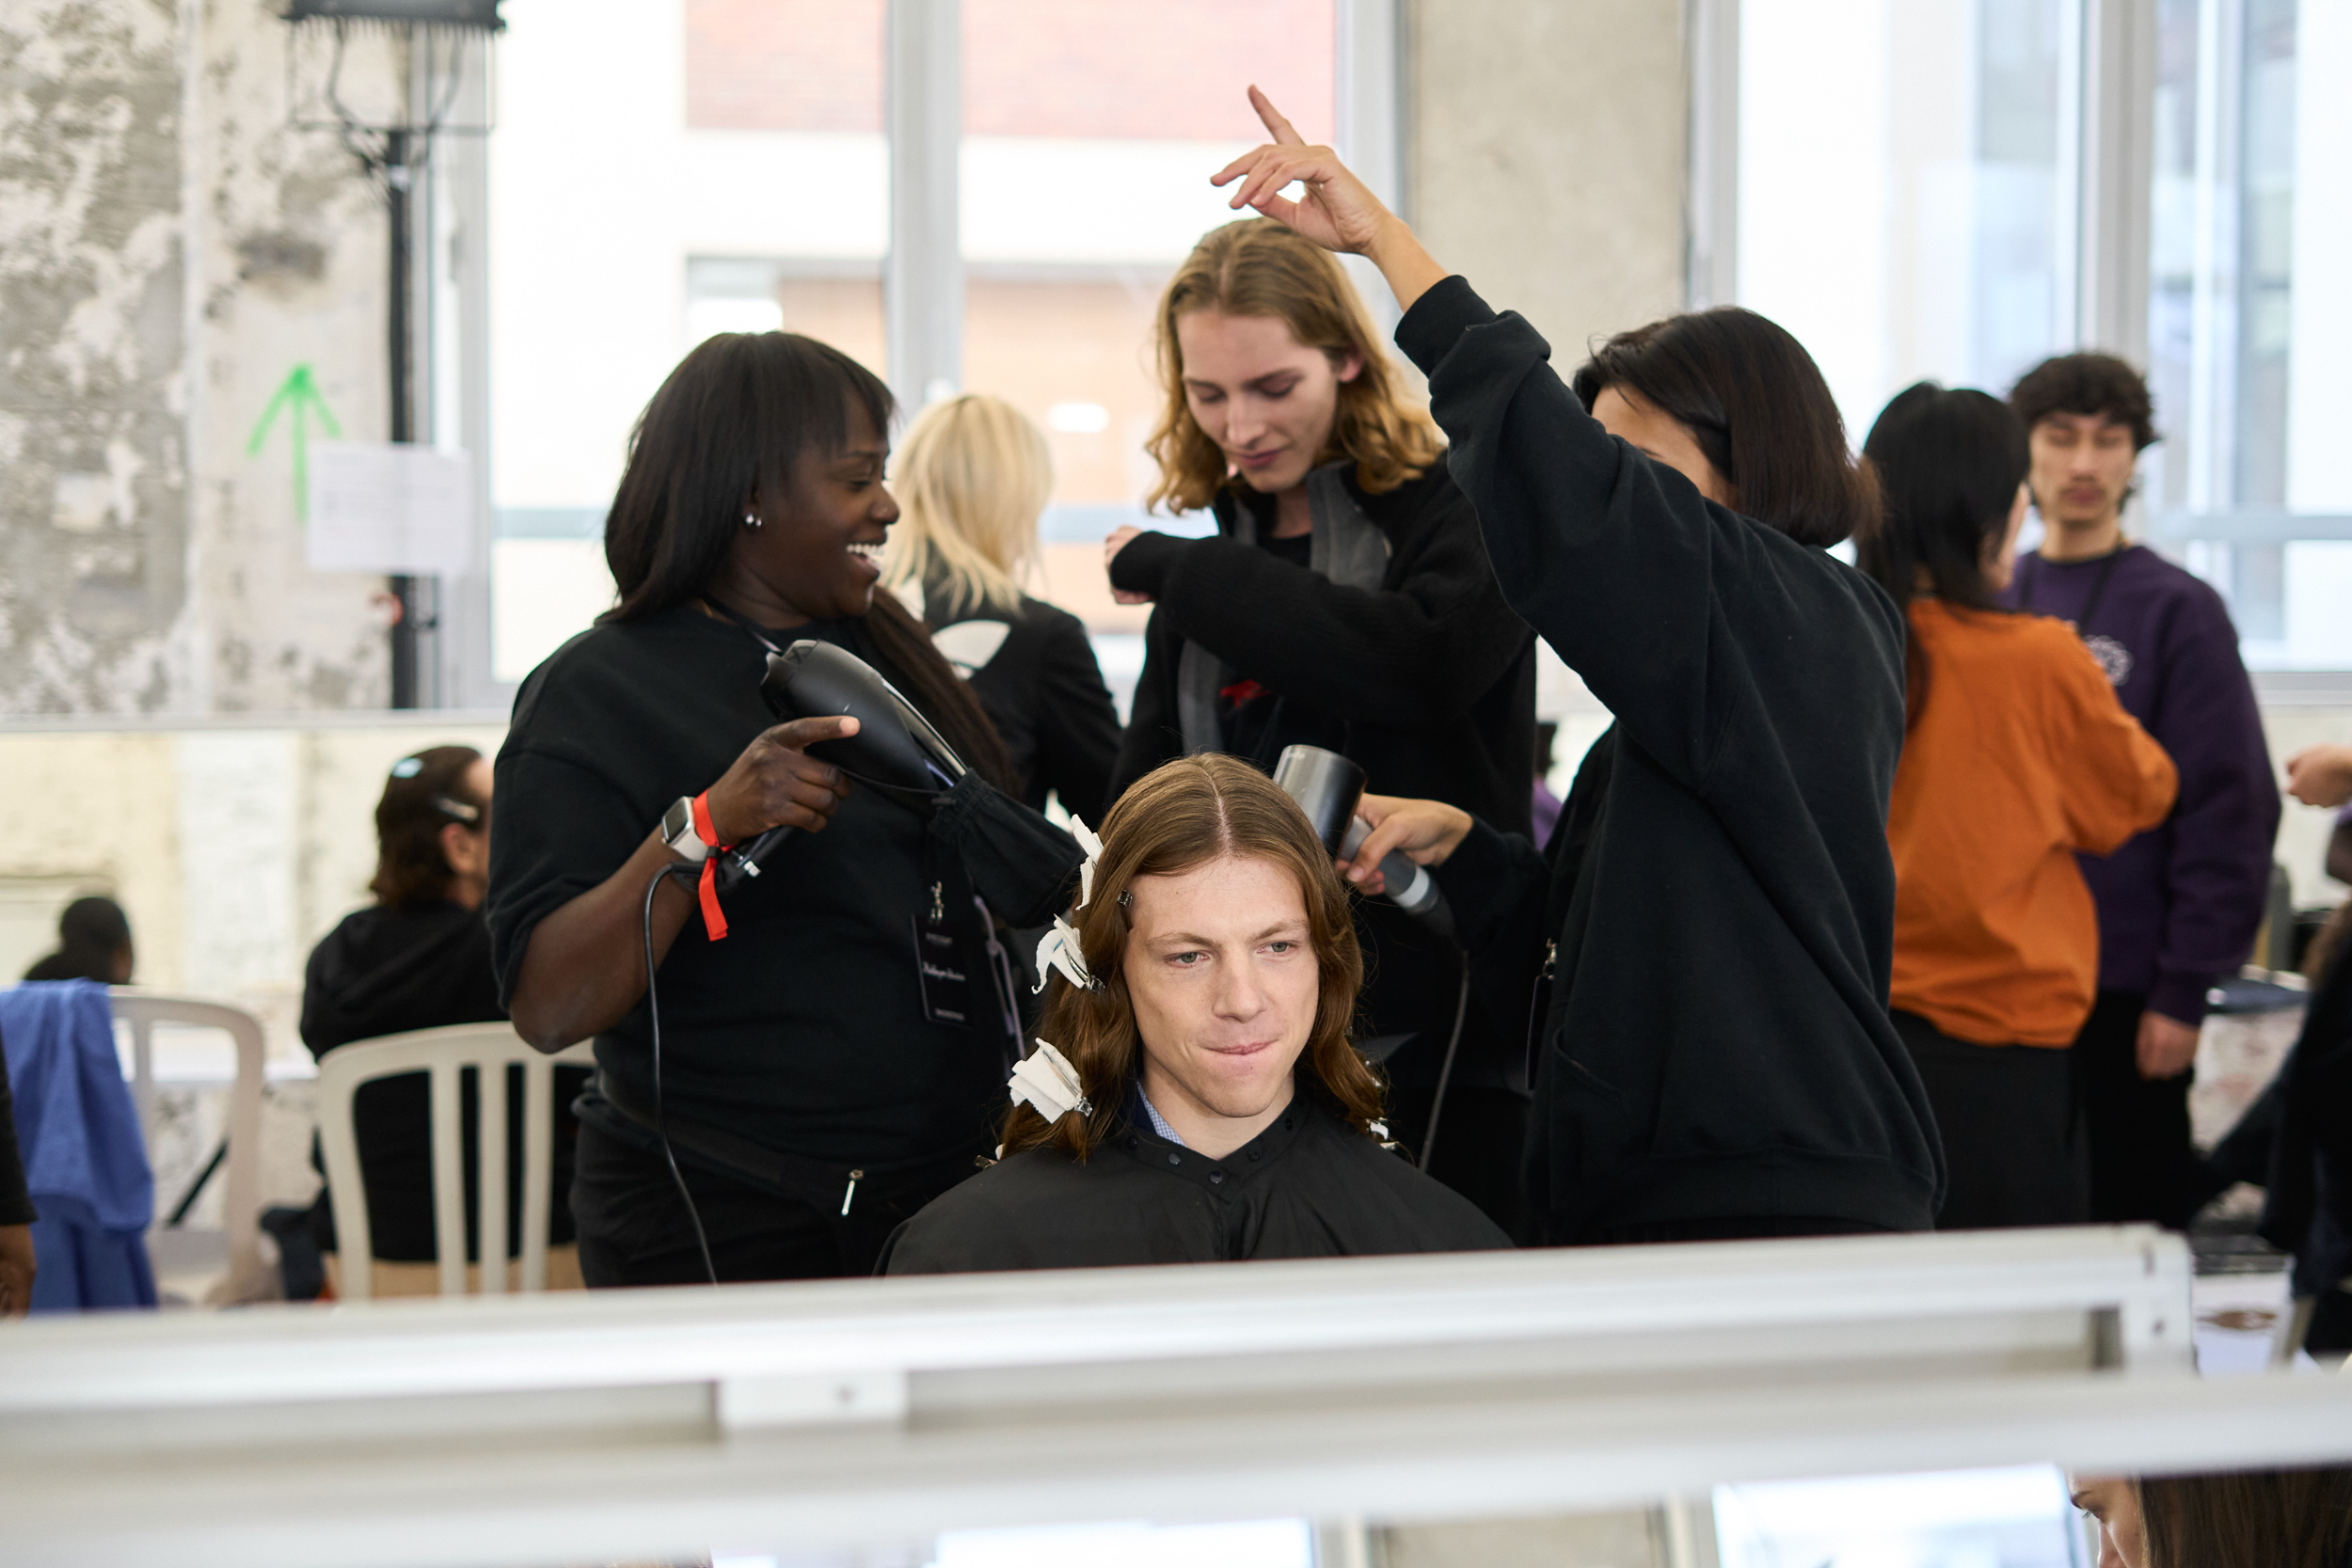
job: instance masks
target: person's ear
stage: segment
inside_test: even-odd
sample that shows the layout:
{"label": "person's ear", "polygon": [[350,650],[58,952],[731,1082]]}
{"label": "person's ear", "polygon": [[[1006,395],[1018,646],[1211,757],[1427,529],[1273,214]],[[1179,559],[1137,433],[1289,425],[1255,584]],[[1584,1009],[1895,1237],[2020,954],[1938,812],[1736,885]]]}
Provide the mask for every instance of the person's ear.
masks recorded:
{"label": "person's ear", "polygon": [[1351,350],[1338,356],[1334,362],[1336,379],[1343,384],[1350,383],[1359,378],[1364,368],[1364,357],[1358,352]]}
{"label": "person's ear", "polygon": [[467,828],[453,823],[444,825],[439,831],[439,843],[445,863],[453,873],[463,876],[477,871],[480,857],[474,836]]}

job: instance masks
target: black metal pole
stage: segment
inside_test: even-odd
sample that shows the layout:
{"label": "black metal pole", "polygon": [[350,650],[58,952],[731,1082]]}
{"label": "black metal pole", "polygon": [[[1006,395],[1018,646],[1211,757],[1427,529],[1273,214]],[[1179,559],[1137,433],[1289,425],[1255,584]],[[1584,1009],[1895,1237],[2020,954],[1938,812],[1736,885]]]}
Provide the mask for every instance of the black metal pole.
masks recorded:
{"label": "black metal pole", "polygon": [[[389,209],[389,439],[397,444],[415,441],[410,318],[413,177],[409,132],[396,131],[387,135],[385,173]],[[418,608],[415,578],[397,574],[389,578],[389,588],[397,605],[398,616],[390,629],[390,706],[401,710],[419,706]]]}

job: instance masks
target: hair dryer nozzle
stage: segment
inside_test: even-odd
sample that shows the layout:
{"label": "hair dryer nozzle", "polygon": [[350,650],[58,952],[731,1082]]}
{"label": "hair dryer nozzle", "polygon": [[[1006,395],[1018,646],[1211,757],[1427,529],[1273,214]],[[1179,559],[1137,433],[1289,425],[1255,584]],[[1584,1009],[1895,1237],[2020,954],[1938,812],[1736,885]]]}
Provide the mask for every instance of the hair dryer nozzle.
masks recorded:
{"label": "hair dryer nozzle", "polygon": [[1290,745],[1282,751],[1273,773],[1272,781],[1299,805],[1327,849],[1338,856],[1366,784],[1366,773],[1357,763],[1336,752],[1308,745]]}

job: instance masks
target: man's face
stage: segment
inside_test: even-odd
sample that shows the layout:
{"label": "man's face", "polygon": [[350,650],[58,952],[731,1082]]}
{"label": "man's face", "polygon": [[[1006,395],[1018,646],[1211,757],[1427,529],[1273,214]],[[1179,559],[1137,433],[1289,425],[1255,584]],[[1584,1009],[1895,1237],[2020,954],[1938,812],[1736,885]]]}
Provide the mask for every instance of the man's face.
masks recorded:
{"label": "man's face", "polygon": [[1139,878],[1131,885],[1131,930],[1122,963],[1142,1049],[1144,1089],[1163,1114],[1248,1121],[1273,1117],[1291,1099],[1294,1066],[1312,1035],[1320,994],[1320,974],[1301,890],[1293,871],[1265,859],[1226,855],[1178,876]]}
{"label": "man's face", "polygon": [[1278,493],[1301,483],[1335,430],[1341,385],[1360,374],[1361,361],[1350,354],[1339,359],[1299,341],[1286,322],[1278,317],[1232,315],[1202,309],[1178,318],[1176,331],[1187,405],[1194,419],[1247,483],[1260,492]]}
{"label": "man's face", "polygon": [[2131,426],[2103,415],[2056,413],[2043,417],[2030,431],[2030,486],[2046,527],[2053,529],[2089,529],[2117,517],[2133,481],[2137,458]]}

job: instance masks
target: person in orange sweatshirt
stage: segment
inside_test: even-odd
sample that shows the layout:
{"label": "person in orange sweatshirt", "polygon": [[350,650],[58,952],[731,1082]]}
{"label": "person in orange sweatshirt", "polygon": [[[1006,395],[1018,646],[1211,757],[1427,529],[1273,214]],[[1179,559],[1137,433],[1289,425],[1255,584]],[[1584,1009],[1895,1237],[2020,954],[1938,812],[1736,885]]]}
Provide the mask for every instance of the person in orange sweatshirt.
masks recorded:
{"label": "person in orange sweatshirt", "polygon": [[2075,854],[2105,855],[2166,818],[2178,789],[2174,764],[2121,704],[2096,659],[2064,622],[1999,609],[2027,503],[2028,433],[2008,405],[1983,392],[1922,382],[1899,394],[1880,415],[1863,449],[1883,487],[1883,520],[1858,542],[1858,563],[1904,607],[1909,629],[1906,741],[1895,779],[1887,826],[1898,881],[1890,1012],[1924,1082],[1945,1148],[1950,1180],[1939,1229],[2083,1223],[2089,1219],[2088,1161],[2069,1047],[2095,1001],[2099,951],[2097,914]]}

